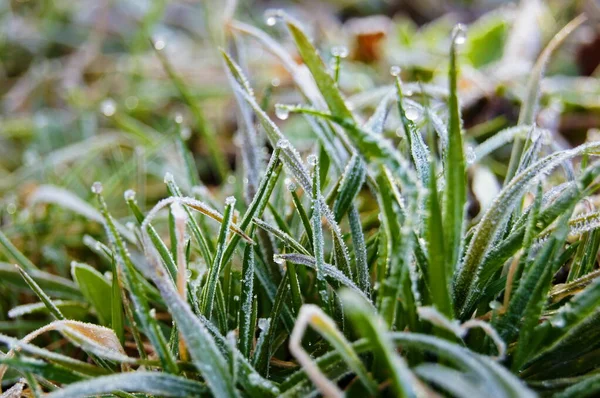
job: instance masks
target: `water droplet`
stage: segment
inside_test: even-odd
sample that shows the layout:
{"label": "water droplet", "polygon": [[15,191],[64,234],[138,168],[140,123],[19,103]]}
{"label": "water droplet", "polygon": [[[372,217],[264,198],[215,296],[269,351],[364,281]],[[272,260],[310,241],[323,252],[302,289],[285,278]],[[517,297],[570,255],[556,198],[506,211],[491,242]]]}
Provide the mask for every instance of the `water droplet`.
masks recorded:
{"label": "water droplet", "polygon": [[170,172],[166,172],[164,176],[163,182],[166,184],[173,183],[174,181],[174,177],[172,173]]}
{"label": "water droplet", "polygon": [[183,121],[183,115],[179,112],[178,111],[175,115],[174,119],[177,124],[181,124]]}
{"label": "water droplet", "polygon": [[284,13],[283,10],[279,9],[270,9],[266,10],[264,15],[265,21],[265,23],[269,26],[274,26],[278,21],[284,17]]}
{"label": "water droplet", "polygon": [[413,107],[408,107],[405,112],[405,114],[408,119],[412,121],[416,121],[419,118],[420,114],[419,110],[417,108]]}
{"label": "water droplet", "polygon": [[98,194],[102,193],[103,187],[101,182],[94,182],[92,185],[91,189],[92,193],[97,194]]}
{"label": "water droplet", "polygon": [[285,120],[288,119],[289,115],[289,110],[287,107],[279,105],[277,105],[275,109],[275,113],[277,117],[281,120]]}
{"label": "water droplet", "polygon": [[452,37],[455,44],[460,45],[464,44],[466,42],[467,28],[464,24],[458,23],[454,28],[452,32]]}
{"label": "water droplet", "polygon": [[15,203],[10,202],[12,203],[8,203],[6,207],[6,210],[8,214],[15,214],[17,209]]}
{"label": "water droplet", "polygon": [[476,159],[476,155],[474,150],[473,147],[468,146],[466,150],[465,157],[467,164],[472,164],[474,163]]}
{"label": "water droplet", "polygon": [[502,308],[502,303],[496,300],[494,300],[489,303],[489,307],[493,310],[500,310],[498,309]]}
{"label": "water droplet", "polygon": [[273,78],[271,81],[271,86],[275,87],[279,87],[281,83],[280,79],[278,78]]}
{"label": "water droplet", "polygon": [[297,186],[295,182],[289,178],[286,178],[284,181],[286,187],[291,193],[291,191],[295,191],[297,188]]}
{"label": "water droplet", "polygon": [[166,46],[166,42],[161,38],[157,38],[154,42],[154,48],[159,51],[163,50]]}
{"label": "water droplet", "polygon": [[132,110],[136,108],[139,103],[139,101],[137,97],[135,96],[130,96],[125,99],[125,107],[126,105],[127,109]]}
{"label": "water droplet", "polygon": [[153,308],[151,309],[150,309],[149,313],[150,317],[156,319],[156,310],[157,309]]}
{"label": "water droplet", "polygon": [[275,263],[279,265],[283,265],[285,263],[285,259],[281,257],[278,255],[274,255],[273,260]]}
{"label": "water droplet", "polygon": [[552,321],[552,326],[558,328],[562,328],[566,325],[566,321],[563,316],[556,316]]}
{"label": "water droplet", "polygon": [[116,104],[114,100],[110,99],[107,99],[102,102],[100,107],[101,111],[105,116],[109,117],[114,115],[116,111]]}
{"label": "water droplet", "polygon": [[134,201],[135,199],[136,193],[134,190],[130,189],[129,189],[124,192],[124,199],[127,201]]}
{"label": "water droplet", "polygon": [[291,146],[290,142],[286,139],[282,139],[278,141],[277,146],[279,148],[283,150],[283,149],[287,149]]}
{"label": "water droplet", "polygon": [[236,198],[234,196],[230,196],[225,199],[225,205],[230,206],[231,206],[235,205],[236,201]]}
{"label": "water droplet", "polygon": [[180,134],[181,138],[185,141],[186,141],[191,138],[192,132],[192,131],[190,127],[186,126],[181,129]]}
{"label": "water droplet", "polygon": [[307,157],[307,163],[311,166],[316,166],[318,163],[318,159],[316,155],[312,154]]}
{"label": "water droplet", "polygon": [[338,46],[336,46],[331,49],[331,53],[334,57],[345,58],[349,55],[349,51],[347,47],[342,45]]}
{"label": "water droplet", "polygon": [[233,298],[233,300],[237,302],[238,301],[240,300],[240,296],[239,295],[235,295]]}
{"label": "water droplet", "polygon": [[270,321],[268,318],[260,318],[258,321],[258,327],[259,329],[264,331],[268,326]]}
{"label": "water droplet", "polygon": [[399,66],[395,65],[390,67],[390,74],[394,77],[395,77],[399,76],[401,72],[401,68]]}

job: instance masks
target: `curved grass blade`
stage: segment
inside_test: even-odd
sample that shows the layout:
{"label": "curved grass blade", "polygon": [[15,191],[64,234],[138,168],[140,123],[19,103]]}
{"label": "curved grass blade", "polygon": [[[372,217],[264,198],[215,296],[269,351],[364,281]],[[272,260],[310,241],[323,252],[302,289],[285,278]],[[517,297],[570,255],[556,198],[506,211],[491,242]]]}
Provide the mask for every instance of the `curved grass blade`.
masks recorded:
{"label": "curved grass blade", "polygon": [[64,388],[57,390],[45,396],[52,398],[73,398],[85,396],[107,394],[113,393],[116,390],[170,397],[210,396],[210,392],[204,384],[181,377],[172,375],[146,371],[137,371],[135,372],[99,377],[71,384]]}

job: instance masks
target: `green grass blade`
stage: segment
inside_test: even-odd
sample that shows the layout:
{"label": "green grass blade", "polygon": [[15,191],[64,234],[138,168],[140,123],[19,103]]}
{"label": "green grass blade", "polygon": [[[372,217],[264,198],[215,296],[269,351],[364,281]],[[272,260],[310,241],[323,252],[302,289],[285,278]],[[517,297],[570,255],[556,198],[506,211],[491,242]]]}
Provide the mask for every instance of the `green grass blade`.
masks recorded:
{"label": "green grass blade", "polygon": [[60,310],[56,306],[49,297],[43,290],[35,281],[24,269],[17,265],[15,266],[22,277],[27,284],[44,304],[55,319],[60,320],[66,319]]}

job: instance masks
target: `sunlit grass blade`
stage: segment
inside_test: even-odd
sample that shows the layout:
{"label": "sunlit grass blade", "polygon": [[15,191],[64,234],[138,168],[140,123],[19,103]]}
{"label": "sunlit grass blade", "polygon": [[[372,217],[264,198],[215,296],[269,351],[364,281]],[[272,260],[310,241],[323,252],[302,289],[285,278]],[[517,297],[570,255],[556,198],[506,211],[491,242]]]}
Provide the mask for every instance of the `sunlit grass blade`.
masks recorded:
{"label": "sunlit grass blade", "polygon": [[370,394],[375,395],[377,390],[377,385],[367,372],[362,362],[350,344],[336,326],[334,321],[329,317],[318,307],[314,305],[305,305],[301,309],[293,331],[290,337],[290,349],[294,355],[320,390],[326,395],[342,394],[318,369],[304,349],[302,347],[301,341],[306,329],[309,324],[322,335],[344,359],[352,371],[354,371]]}
{"label": "sunlit grass blade", "polygon": [[346,290],[341,293],[342,300],[345,304],[345,308],[357,331],[371,342],[376,361],[380,361],[386,367],[377,369],[375,376],[384,379],[390,378],[393,389],[398,396],[406,397],[416,395],[419,388],[417,385],[415,377],[410,370],[406,362],[395,350],[390,339],[380,325],[382,321],[364,301],[358,296],[350,291]]}
{"label": "sunlit grass blade", "polygon": [[[518,124],[532,125],[535,121],[535,119],[539,105],[540,89],[540,83],[544,75],[549,59],[554,52],[567,38],[576,29],[588,19],[585,15],[581,14],[566,25],[555,35],[542,52],[536,62],[531,72],[526,91],[526,96],[522,102]],[[516,174],[521,162],[521,157],[524,147],[524,141],[517,136],[514,141],[508,170],[505,180],[507,184]]]}

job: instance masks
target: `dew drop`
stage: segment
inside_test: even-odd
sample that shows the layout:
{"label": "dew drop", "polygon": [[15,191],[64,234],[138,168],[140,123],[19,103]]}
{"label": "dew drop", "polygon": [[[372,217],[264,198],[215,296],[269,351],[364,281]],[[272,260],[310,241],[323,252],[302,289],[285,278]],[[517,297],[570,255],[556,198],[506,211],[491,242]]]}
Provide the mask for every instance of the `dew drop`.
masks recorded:
{"label": "dew drop", "polygon": [[464,24],[463,24],[458,23],[454,28],[452,32],[452,37],[455,44],[460,45],[464,44],[466,42],[467,28]]}
{"label": "dew drop", "polygon": [[494,300],[489,303],[489,307],[493,310],[500,310],[498,309],[502,308],[502,303],[496,300]]}
{"label": "dew drop", "polygon": [[159,38],[154,41],[154,48],[159,51],[163,50],[166,46],[166,42],[161,38]]}
{"label": "dew drop", "polygon": [[92,185],[91,189],[92,193],[97,194],[101,194],[103,189],[102,183],[100,182],[94,182]]}
{"label": "dew drop", "polygon": [[151,310],[150,308],[149,315],[150,317],[156,319],[156,310],[157,309],[153,308]]}
{"label": "dew drop", "polygon": [[309,165],[314,167],[315,166],[318,164],[318,159],[316,155],[314,154],[312,154],[307,157],[307,162]]}
{"label": "dew drop", "polygon": [[268,26],[274,26],[278,21],[279,20],[283,18],[284,14],[283,10],[279,9],[267,9],[264,14],[265,22]]}
{"label": "dew drop", "polygon": [[349,51],[347,47],[342,45],[338,46],[336,46],[331,49],[331,53],[334,57],[345,58],[349,55]]}
{"label": "dew drop", "polygon": [[174,181],[174,177],[172,173],[170,172],[166,172],[164,176],[163,182],[166,184],[173,183]]}
{"label": "dew drop", "polygon": [[281,80],[278,78],[273,78],[271,81],[271,86],[275,87],[279,87],[281,83]]}
{"label": "dew drop", "polygon": [[465,157],[467,164],[472,164],[474,163],[476,159],[476,155],[474,150],[473,147],[468,146],[466,150]]}
{"label": "dew drop", "polygon": [[225,199],[225,205],[230,206],[231,206],[235,205],[236,201],[236,198],[234,196],[230,196]]}
{"label": "dew drop", "polygon": [[420,114],[420,113],[417,108],[413,107],[408,107],[405,112],[407,118],[412,121],[415,121],[419,118]]}
{"label": "dew drop", "polygon": [[399,76],[401,72],[401,68],[399,66],[395,65],[390,67],[390,74],[394,77],[395,77]]}
{"label": "dew drop", "polygon": [[178,111],[175,115],[174,119],[177,124],[181,124],[183,121],[183,115],[179,112]]}
{"label": "dew drop", "polygon": [[566,322],[563,316],[559,316],[552,320],[552,326],[553,326],[557,328],[563,328],[566,324]]}
{"label": "dew drop", "polygon": [[268,326],[269,322],[269,319],[267,318],[260,318],[258,321],[258,327],[259,329],[264,331]]}
{"label": "dew drop", "polygon": [[125,107],[126,105],[127,109],[132,110],[136,108],[139,103],[139,101],[137,97],[135,96],[130,96],[125,99]]}
{"label": "dew drop", "polygon": [[277,105],[275,109],[275,113],[277,117],[281,120],[285,120],[288,119],[289,115],[289,110],[287,107],[283,106]]}
{"label": "dew drop", "polygon": [[136,192],[134,191],[135,190],[129,189],[124,192],[124,199],[129,202],[130,201],[134,201],[136,196]]}
{"label": "dew drop", "polygon": [[273,258],[273,260],[276,264],[280,265],[283,265],[285,263],[285,259],[277,255],[276,254]]}
{"label": "dew drop", "polygon": [[286,139],[282,139],[278,141],[277,146],[278,148],[283,149],[281,150],[287,149],[291,146],[289,141]]}
{"label": "dew drop", "polygon": [[295,182],[289,178],[286,178],[284,181],[286,188],[291,192],[296,190],[297,188],[297,186]]}
{"label": "dew drop", "polygon": [[6,209],[7,213],[12,215],[16,213],[17,208],[15,204],[15,203],[11,203],[13,202],[7,204]]}
{"label": "dew drop", "polygon": [[114,115],[116,111],[116,104],[114,100],[110,99],[103,100],[100,107],[101,111],[105,116],[110,117]]}

